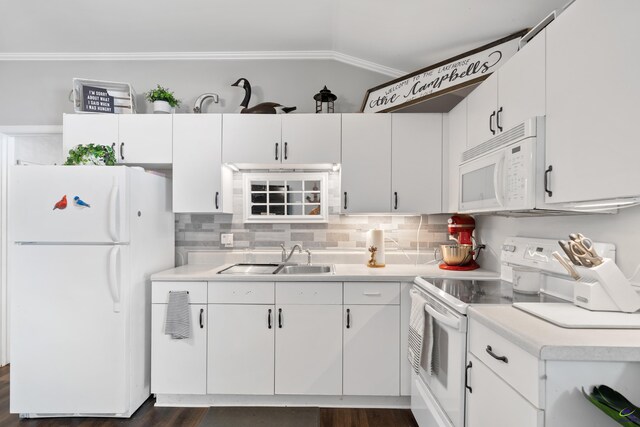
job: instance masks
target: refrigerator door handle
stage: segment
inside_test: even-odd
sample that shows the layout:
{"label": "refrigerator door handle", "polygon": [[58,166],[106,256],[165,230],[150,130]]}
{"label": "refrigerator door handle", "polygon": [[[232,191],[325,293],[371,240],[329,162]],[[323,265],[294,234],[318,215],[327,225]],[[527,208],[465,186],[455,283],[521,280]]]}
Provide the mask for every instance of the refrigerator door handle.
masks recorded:
{"label": "refrigerator door handle", "polygon": [[109,232],[113,242],[118,242],[119,238],[117,226],[117,219],[118,215],[117,206],[118,194],[119,190],[118,186],[115,181],[111,190],[109,204]]}
{"label": "refrigerator door handle", "polygon": [[113,306],[113,311],[117,313],[120,312],[120,278],[118,272],[118,267],[120,250],[120,246],[114,246],[111,250],[109,256],[108,283],[109,283],[110,291],[114,303]]}

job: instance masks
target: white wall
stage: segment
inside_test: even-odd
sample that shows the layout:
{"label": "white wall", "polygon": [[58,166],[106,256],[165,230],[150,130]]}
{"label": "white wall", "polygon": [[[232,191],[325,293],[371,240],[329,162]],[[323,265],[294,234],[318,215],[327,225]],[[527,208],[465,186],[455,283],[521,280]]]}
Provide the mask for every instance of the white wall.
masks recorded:
{"label": "white wall", "polygon": [[68,100],[73,77],[126,82],[131,83],[138,94],[138,113],[150,112],[150,105],[144,100],[143,93],[154,87],[157,83],[169,88],[184,102],[179,112],[191,112],[196,98],[204,92],[218,93],[222,99],[220,104],[207,105],[205,111],[212,112],[233,112],[242,100],[245,91],[229,86],[241,77],[247,78],[254,88],[250,106],[260,102],[271,101],[298,108],[297,112],[315,112],[315,102],[312,97],[326,84],[331,91],[339,97],[336,103],[336,112],[358,112],[366,90],[389,80],[387,76],[330,60],[177,60],[173,61],[12,61],[0,62],[0,93],[3,101],[0,105],[0,125],[29,125],[62,124],[62,113],[73,113],[73,105]]}
{"label": "white wall", "polygon": [[[640,260],[640,206],[622,210],[616,215],[560,216],[529,218],[510,218],[491,216],[476,216],[478,226],[477,237],[491,248],[482,254],[481,263],[483,267],[495,270],[499,269],[499,256],[502,243],[507,236],[519,236],[548,238],[568,240],[568,234],[580,232],[596,241],[614,243],[617,249],[616,260],[622,271],[628,277],[633,273]],[[635,282],[640,282],[640,278],[636,278]]]}

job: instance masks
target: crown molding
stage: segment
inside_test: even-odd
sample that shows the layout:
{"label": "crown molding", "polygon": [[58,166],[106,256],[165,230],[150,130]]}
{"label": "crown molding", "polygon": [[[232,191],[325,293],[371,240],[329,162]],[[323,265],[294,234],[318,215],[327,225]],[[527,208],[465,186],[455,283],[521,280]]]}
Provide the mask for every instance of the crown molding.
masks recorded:
{"label": "crown molding", "polygon": [[198,60],[333,60],[392,77],[398,77],[406,74],[405,72],[379,64],[339,52],[328,50],[318,51],[247,51],[225,52],[46,52],[42,53],[36,52],[0,53],[0,61],[175,61]]}

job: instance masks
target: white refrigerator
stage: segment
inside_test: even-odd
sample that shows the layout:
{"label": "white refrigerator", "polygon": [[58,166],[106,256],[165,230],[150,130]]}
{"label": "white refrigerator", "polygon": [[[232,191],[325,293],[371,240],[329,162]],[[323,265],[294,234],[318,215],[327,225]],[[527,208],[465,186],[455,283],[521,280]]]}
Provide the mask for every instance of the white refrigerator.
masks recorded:
{"label": "white refrigerator", "polygon": [[170,179],[137,168],[88,166],[15,166],[10,169],[9,188],[9,292],[10,370],[11,374],[10,411],[26,417],[81,416],[128,417],[150,396],[150,274],[174,266],[174,217],[171,211]]}

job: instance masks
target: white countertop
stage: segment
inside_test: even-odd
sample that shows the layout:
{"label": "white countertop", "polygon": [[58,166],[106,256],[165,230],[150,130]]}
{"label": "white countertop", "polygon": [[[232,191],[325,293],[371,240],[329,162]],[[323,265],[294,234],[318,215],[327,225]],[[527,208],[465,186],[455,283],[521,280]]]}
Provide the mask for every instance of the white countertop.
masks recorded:
{"label": "white countertop", "polygon": [[151,281],[298,281],[412,281],[416,276],[462,278],[499,278],[499,273],[483,269],[466,272],[440,270],[436,264],[427,265],[395,264],[386,266],[382,268],[370,268],[365,265],[357,264],[335,264],[335,274],[301,275],[289,275],[257,274],[253,275],[237,274],[217,274],[217,272],[234,264],[214,265],[189,264],[156,273],[151,276]]}
{"label": "white countertop", "polygon": [[476,305],[469,308],[468,314],[470,318],[476,320],[538,358],[545,360],[588,361],[640,361],[640,329],[569,329],[560,327],[508,305]]}

